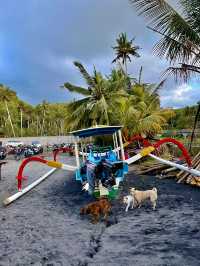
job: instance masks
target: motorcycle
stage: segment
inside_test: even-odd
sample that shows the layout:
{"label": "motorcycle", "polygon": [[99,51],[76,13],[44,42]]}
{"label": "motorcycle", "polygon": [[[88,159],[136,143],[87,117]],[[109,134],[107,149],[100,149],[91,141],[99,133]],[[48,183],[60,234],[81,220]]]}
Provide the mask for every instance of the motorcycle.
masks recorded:
{"label": "motorcycle", "polygon": [[26,158],[30,157],[34,155],[34,152],[31,147],[27,147],[26,149],[25,147],[24,154],[25,159]]}
{"label": "motorcycle", "polygon": [[5,150],[1,150],[0,153],[0,160],[4,160],[6,157],[6,151]]}

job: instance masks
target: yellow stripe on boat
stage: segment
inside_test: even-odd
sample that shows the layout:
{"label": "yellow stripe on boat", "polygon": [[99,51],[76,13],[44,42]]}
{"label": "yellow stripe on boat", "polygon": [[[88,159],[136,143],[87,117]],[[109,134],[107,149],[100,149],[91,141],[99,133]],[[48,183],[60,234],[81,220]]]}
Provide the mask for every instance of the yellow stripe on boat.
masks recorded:
{"label": "yellow stripe on boat", "polygon": [[47,161],[47,165],[51,167],[58,168],[62,168],[62,166],[63,164],[59,162],[53,161]]}
{"label": "yellow stripe on boat", "polygon": [[140,152],[140,155],[143,157],[148,155],[153,151],[156,149],[152,146],[150,146],[148,147],[143,148]]}

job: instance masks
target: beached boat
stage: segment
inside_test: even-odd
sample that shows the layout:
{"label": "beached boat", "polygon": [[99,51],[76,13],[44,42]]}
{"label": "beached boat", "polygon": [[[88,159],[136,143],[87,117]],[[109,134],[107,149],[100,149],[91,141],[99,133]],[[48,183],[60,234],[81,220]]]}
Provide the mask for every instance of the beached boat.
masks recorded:
{"label": "beached boat", "polygon": [[[50,161],[40,157],[31,157],[24,160],[19,169],[17,177],[18,183],[18,188],[19,192],[5,200],[3,204],[7,205],[23,195],[39,184],[53,173],[57,169],[61,169],[75,172],[75,179],[82,184],[82,188],[92,195],[96,197],[106,196],[111,199],[115,198],[118,194],[120,184],[128,171],[128,165],[140,160],[142,157],[149,156],[160,162],[189,173],[195,176],[200,176],[200,171],[196,169],[192,169],[192,162],[188,152],[180,142],[174,139],[169,138],[165,138],[156,142],[157,143],[152,144],[147,140],[140,136],[133,136],[128,143],[123,144],[121,130],[123,126],[97,126],[89,128],[70,132],[74,137],[74,143],[73,147],[76,160],[76,166],[67,164],[56,161],[56,155],[60,152],[67,152],[72,153],[72,147],[62,148],[55,151],[54,156],[54,161]],[[25,188],[22,188],[22,182],[25,177],[23,176],[23,172],[26,165],[33,161],[43,163],[53,168],[53,169]],[[180,149],[185,160],[188,166],[183,165],[160,158],[156,154],[151,154],[154,152],[162,145],[169,142],[174,144]],[[95,137],[100,136],[102,137],[111,135],[114,143],[108,147],[90,145],[88,150],[87,142],[88,137],[91,141]],[[125,158],[124,147],[135,141],[141,142],[141,150],[135,155],[129,158]]]}

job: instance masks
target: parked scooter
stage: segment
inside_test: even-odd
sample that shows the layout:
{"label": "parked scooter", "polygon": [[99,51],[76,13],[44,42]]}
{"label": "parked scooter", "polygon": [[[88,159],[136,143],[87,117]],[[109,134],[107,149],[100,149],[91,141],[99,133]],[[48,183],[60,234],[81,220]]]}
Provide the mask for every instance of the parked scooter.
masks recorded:
{"label": "parked scooter", "polygon": [[6,157],[6,150],[5,149],[1,149],[0,152],[0,160],[4,160]]}
{"label": "parked scooter", "polygon": [[34,153],[33,149],[29,146],[25,148],[24,151],[24,157],[26,158],[30,157],[34,155]]}

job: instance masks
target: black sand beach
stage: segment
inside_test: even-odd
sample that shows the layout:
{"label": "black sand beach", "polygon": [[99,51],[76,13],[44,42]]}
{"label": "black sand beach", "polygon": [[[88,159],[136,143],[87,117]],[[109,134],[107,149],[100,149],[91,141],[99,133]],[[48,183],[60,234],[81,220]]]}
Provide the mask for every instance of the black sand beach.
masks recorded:
{"label": "black sand beach", "polygon": [[[140,209],[129,210],[128,214],[124,212],[125,206],[121,203],[121,199],[113,201],[113,213],[109,220],[109,226],[105,226],[103,222],[96,225],[91,224],[88,218],[80,218],[79,213],[80,207],[92,200],[80,190],[80,185],[72,179],[72,174],[59,170],[36,188],[20,199],[6,208],[0,205],[0,266],[54,265],[75,266],[97,265],[101,266],[112,265],[125,265],[147,266],[168,265],[186,266],[199,265],[200,257],[200,228],[199,224],[200,218],[200,192],[198,188],[177,184],[172,180],[159,180],[154,177],[135,176],[132,168],[122,186],[121,197],[127,193],[129,187],[136,187],[140,189],[147,189],[156,186],[158,190],[158,205],[156,211],[152,211],[148,203]],[[0,183],[0,196],[1,202],[4,197],[16,191],[15,179],[18,162],[10,161],[2,173],[4,177]],[[29,182],[48,171],[48,167],[38,164],[34,164],[27,168],[26,174],[30,176]]]}

